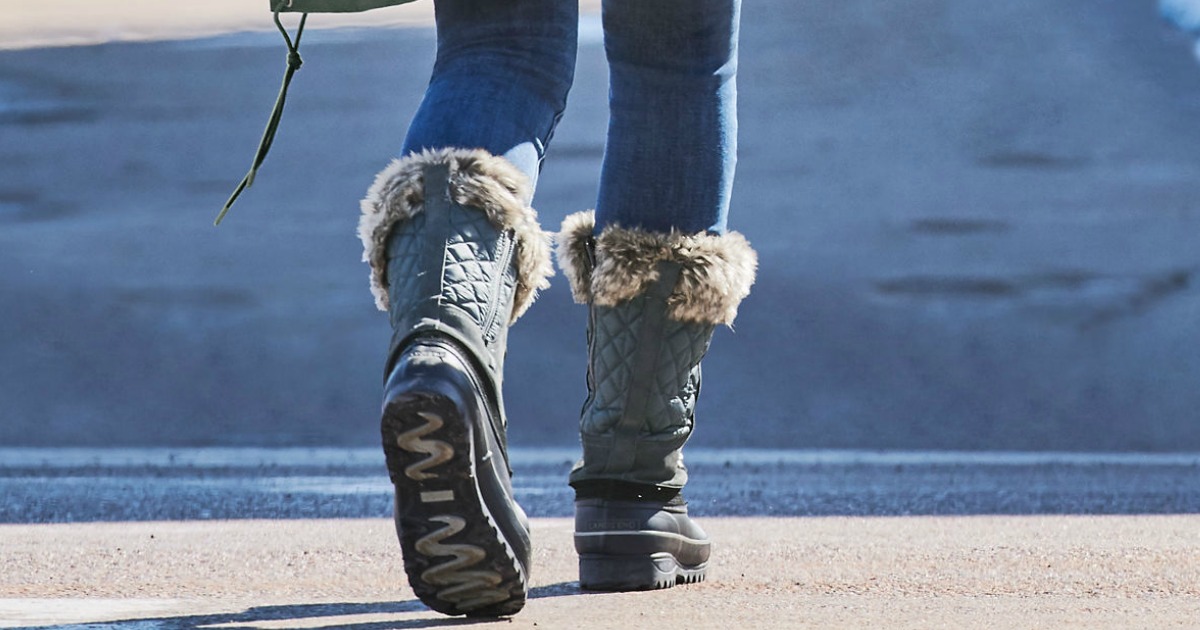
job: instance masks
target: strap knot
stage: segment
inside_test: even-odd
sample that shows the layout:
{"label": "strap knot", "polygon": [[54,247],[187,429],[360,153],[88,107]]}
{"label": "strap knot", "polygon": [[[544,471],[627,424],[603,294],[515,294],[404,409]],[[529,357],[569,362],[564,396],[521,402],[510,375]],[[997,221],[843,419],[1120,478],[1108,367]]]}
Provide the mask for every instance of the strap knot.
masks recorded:
{"label": "strap knot", "polygon": [[280,12],[285,2],[290,8],[291,0],[279,0],[275,6],[274,21],[288,48],[287,67],[279,93],[253,161],[251,168],[228,199],[213,224],[218,226],[240,194],[253,184],[258,170],[267,156],[276,134],[285,104],[288,90],[294,73],[303,65],[299,52],[299,47],[308,14],[304,13],[301,17],[294,42],[280,20]]}

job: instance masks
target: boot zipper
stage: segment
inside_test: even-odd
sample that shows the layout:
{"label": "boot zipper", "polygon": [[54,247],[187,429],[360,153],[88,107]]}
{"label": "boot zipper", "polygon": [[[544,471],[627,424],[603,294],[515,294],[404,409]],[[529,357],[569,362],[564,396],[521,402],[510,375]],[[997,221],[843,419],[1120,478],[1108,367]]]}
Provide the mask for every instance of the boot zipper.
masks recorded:
{"label": "boot zipper", "polygon": [[501,316],[500,305],[507,301],[502,299],[501,292],[514,250],[514,242],[508,231],[501,233],[497,241],[496,259],[497,267],[492,283],[487,314],[484,320],[484,341],[488,344],[493,343],[498,335]]}
{"label": "boot zipper", "polygon": [[[597,392],[593,367],[595,356],[595,344],[594,340],[597,316],[593,299],[588,305],[588,319],[586,333],[586,337],[588,353],[588,363],[586,377],[588,393],[581,411],[581,416],[585,414],[592,404]],[[590,283],[595,267],[595,238],[589,236],[586,244],[587,264],[588,264],[586,277]]]}

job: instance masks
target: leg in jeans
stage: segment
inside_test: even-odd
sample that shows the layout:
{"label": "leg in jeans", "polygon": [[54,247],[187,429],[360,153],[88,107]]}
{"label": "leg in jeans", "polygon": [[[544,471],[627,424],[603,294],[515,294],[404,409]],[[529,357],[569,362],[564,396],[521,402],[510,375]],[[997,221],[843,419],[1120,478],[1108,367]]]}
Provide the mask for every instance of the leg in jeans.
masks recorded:
{"label": "leg in jeans", "polygon": [[724,233],[735,167],[737,143],[736,96],[737,40],[741,0],[604,0],[605,45],[610,67],[610,121],[596,214],[597,230],[611,224],[659,232]]}
{"label": "leg in jeans", "polygon": [[731,324],[754,279],[757,257],[741,234],[724,230],[736,151],[735,89],[738,0],[604,0],[605,39],[611,72],[610,123],[597,212],[568,216],[559,237],[558,256],[577,302],[590,305],[588,390],[580,422],[583,456],[569,476],[576,493],[575,545],[580,559],[580,583],[584,588],[608,590],[658,589],[705,578],[710,546],[706,533],[690,518],[681,491],[688,479],[681,449],[691,434],[701,377],[699,368],[716,326]]}
{"label": "leg in jeans", "polygon": [[380,173],[363,201],[359,229],[378,307],[388,312],[394,334],[387,364],[381,425],[383,449],[395,493],[395,520],[406,573],[415,593],[428,606],[443,613],[491,616],[514,614],[525,605],[531,553],[527,518],[513,499],[506,444],[501,384],[508,326],[524,312],[551,273],[548,241],[529,205],[540,159],[565,103],[573,72],[577,22],[574,0],[441,0],[437,1],[438,52],[432,80],[406,140],[403,155]]}
{"label": "leg in jeans", "polygon": [[570,0],[439,0],[435,3],[438,49],[433,74],[423,100],[409,128],[402,153],[449,147],[483,149],[494,155],[505,157],[535,183],[540,162],[565,105],[573,79],[577,45],[578,3]]}

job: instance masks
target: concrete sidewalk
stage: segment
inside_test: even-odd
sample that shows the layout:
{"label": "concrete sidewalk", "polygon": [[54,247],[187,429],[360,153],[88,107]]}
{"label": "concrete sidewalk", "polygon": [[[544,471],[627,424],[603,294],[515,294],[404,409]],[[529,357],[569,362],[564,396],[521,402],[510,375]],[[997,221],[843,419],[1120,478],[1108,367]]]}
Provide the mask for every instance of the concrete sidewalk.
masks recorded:
{"label": "concrete sidewalk", "polygon": [[[536,519],[532,600],[505,628],[979,628],[1194,628],[1200,613],[1200,515],[1087,517],[711,518],[703,522],[716,542],[709,582],[657,592],[618,594],[583,593],[577,588],[569,519]],[[390,520],[167,522],[0,526],[0,617],[5,627],[100,623],[112,628],[416,628],[486,622],[454,621],[423,609],[406,585]]]}

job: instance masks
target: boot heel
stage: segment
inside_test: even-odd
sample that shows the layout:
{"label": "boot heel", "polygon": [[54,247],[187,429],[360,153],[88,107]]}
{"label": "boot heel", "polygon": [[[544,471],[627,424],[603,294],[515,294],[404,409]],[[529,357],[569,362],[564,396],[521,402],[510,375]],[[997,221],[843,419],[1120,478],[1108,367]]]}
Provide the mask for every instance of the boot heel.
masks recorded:
{"label": "boot heel", "polygon": [[648,555],[628,556],[591,554],[579,556],[580,587],[587,590],[612,591],[647,590],[664,589],[680,584],[686,584],[703,581],[706,575],[706,565],[690,568],[682,567],[670,553],[663,552]]}
{"label": "boot heel", "polygon": [[413,343],[401,354],[387,384],[387,402],[380,425],[386,462],[395,488],[395,522],[407,575],[414,594],[431,609],[448,615],[505,616],[519,612],[526,601],[529,548],[528,529],[501,476],[508,471],[496,467],[484,454],[501,452],[491,435],[488,406],[470,372],[469,359],[448,342],[428,338]]}

